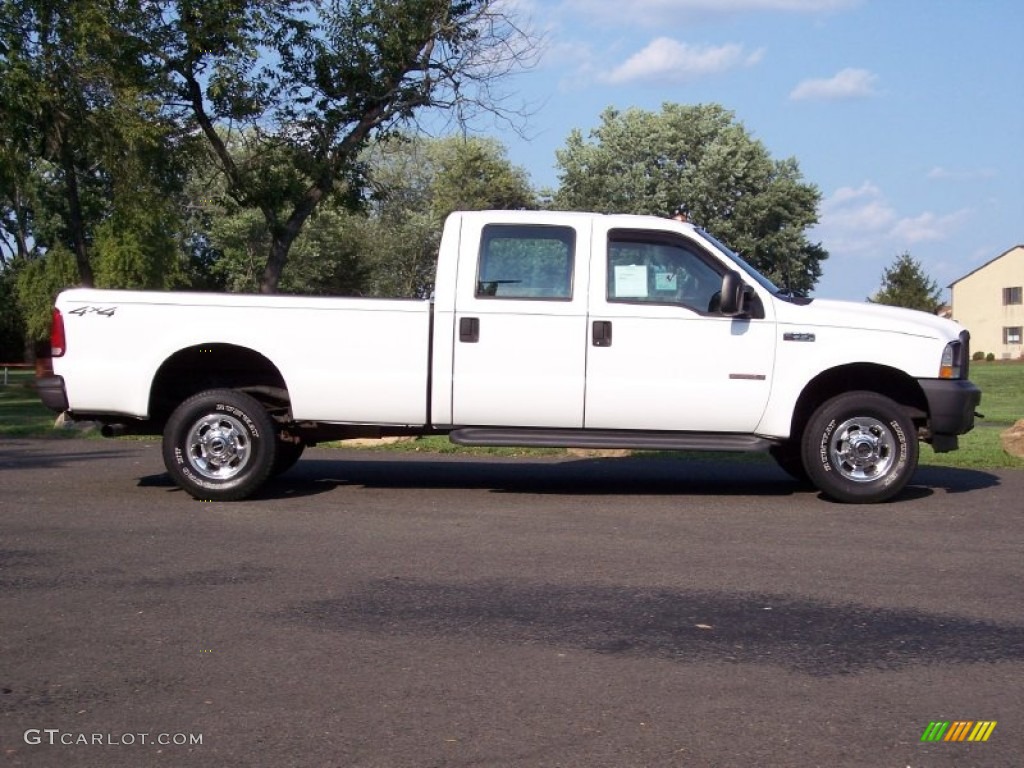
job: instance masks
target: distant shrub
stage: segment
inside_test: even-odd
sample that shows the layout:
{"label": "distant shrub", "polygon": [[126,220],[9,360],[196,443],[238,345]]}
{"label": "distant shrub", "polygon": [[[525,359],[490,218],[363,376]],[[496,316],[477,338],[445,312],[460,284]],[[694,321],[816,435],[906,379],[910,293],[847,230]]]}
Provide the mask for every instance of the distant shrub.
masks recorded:
{"label": "distant shrub", "polygon": [[979,350],[974,352],[972,356],[972,360],[977,361],[982,361],[985,357],[985,353]]}
{"label": "distant shrub", "polygon": [[995,354],[990,352],[985,356],[985,360],[989,362],[991,362],[995,360]]}

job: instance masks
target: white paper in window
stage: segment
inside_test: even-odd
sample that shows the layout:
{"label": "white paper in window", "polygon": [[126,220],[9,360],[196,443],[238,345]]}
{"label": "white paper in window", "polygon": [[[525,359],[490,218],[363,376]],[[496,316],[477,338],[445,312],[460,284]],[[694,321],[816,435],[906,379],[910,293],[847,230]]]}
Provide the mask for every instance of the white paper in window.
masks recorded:
{"label": "white paper in window", "polygon": [[647,265],[616,265],[614,269],[615,283],[615,298],[648,298],[647,273]]}
{"label": "white paper in window", "polygon": [[655,277],[655,290],[660,292],[667,291],[677,291],[677,274],[674,272],[656,272]]}

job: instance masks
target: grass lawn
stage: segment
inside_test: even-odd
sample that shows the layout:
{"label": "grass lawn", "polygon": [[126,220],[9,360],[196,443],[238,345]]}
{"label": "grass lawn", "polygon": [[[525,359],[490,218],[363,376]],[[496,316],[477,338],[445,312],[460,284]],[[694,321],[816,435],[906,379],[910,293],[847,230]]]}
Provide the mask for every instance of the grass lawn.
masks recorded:
{"label": "grass lawn", "polygon": [[982,401],[977,410],[984,415],[985,419],[976,419],[974,430],[959,438],[960,446],[958,451],[936,455],[929,446],[922,446],[920,460],[922,464],[969,468],[1024,468],[1024,459],[1011,456],[1002,449],[999,435],[1018,420],[1024,419],[1024,362],[978,362],[971,362],[970,379],[982,389]]}
{"label": "grass lawn", "polygon": [[73,429],[53,429],[56,415],[43,406],[33,386],[34,372],[25,370],[7,369],[7,384],[4,385],[3,371],[0,371],[0,437],[74,437],[80,435],[80,431]]}
{"label": "grass lawn", "polygon": [[[972,468],[1009,468],[1024,469],[1024,459],[1008,455],[1002,450],[999,435],[1016,421],[1024,418],[1024,363],[994,362],[972,362],[970,378],[983,390],[982,403],[978,410],[985,415],[985,419],[977,419],[974,431],[960,437],[960,450],[936,455],[929,446],[922,446],[920,462],[927,465]],[[78,429],[53,429],[54,415],[42,405],[32,387],[32,372],[11,370],[8,374],[8,385],[4,386],[0,377],[0,437],[76,437],[82,434]],[[514,456],[565,455],[562,449],[487,448],[465,448],[453,445],[444,437],[430,437],[371,448],[377,450]],[[772,461],[764,454],[699,454],[700,458],[731,459],[739,461]],[[680,458],[694,458],[687,454],[679,454]]]}

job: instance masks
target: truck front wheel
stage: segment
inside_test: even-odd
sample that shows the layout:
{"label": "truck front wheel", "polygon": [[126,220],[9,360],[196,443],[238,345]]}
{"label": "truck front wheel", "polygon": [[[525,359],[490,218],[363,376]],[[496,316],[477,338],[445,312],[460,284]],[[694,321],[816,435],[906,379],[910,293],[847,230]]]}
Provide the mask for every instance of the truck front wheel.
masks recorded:
{"label": "truck front wheel", "polygon": [[917,466],[918,450],[915,427],[904,409],[891,399],[873,392],[853,391],[832,398],[819,407],[808,422],[802,441],[804,465],[812,483],[826,495],[838,501],[850,503],[870,503],[883,501],[897,495],[910,479]]}
{"label": "truck front wheel", "polygon": [[260,403],[245,393],[224,389],[202,392],[183,402],[172,414],[165,427],[163,439],[163,459],[168,472],[176,484],[196,499],[207,501],[225,501],[241,499],[253,493],[266,481],[274,467],[277,450],[277,439],[273,421]]}

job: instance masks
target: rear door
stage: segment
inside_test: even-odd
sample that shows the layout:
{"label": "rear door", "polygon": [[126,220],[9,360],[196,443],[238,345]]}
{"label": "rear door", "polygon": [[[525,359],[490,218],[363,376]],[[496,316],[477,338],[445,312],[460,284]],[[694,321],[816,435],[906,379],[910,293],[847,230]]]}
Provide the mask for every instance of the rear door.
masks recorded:
{"label": "rear door", "polygon": [[524,217],[521,223],[485,223],[484,218],[466,217],[461,237],[454,328],[452,406],[453,424],[579,428],[583,426],[587,336],[587,310],[590,243],[590,218],[579,218],[577,224],[539,225]]}

